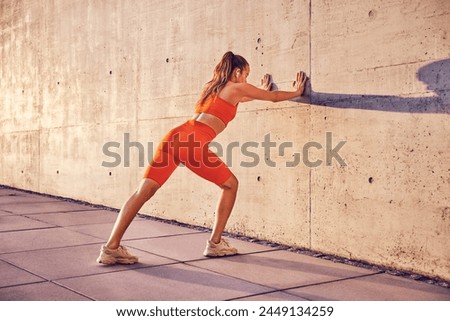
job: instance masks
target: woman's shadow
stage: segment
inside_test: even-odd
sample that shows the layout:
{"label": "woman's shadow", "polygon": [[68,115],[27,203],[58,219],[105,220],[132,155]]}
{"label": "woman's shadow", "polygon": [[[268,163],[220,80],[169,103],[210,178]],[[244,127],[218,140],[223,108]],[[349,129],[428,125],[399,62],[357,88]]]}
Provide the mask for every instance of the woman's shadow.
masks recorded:
{"label": "woman's shadow", "polygon": [[307,88],[306,97],[301,101],[305,102],[305,98],[309,98],[309,103],[316,105],[333,107],[338,108],[348,108],[374,110],[405,113],[429,113],[450,114],[450,59],[446,59],[433,62],[422,67],[416,72],[416,78],[426,84],[428,90],[434,92],[434,96],[418,97],[404,97],[384,95],[365,95],[343,94],[316,92],[311,88]]}

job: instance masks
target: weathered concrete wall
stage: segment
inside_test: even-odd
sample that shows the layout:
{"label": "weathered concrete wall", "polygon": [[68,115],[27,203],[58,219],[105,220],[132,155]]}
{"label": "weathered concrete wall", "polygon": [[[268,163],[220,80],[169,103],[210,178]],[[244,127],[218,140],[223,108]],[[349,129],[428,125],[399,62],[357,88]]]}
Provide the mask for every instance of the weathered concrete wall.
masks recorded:
{"label": "weathered concrete wall", "polygon": [[450,187],[450,43],[448,36],[450,29],[450,1],[381,1],[361,1],[357,7],[344,0],[312,5],[311,50],[311,69],[315,103],[325,103],[331,107],[311,107],[312,138],[325,129],[348,141],[345,150],[346,167],[321,167],[312,171],[311,197],[312,215],[311,221],[312,247],[319,250],[357,258],[370,258],[372,262],[450,277],[450,209],[449,205]]}
{"label": "weathered concrete wall", "polygon": [[[229,231],[420,273],[450,279],[450,168],[450,94],[450,41],[450,2],[445,0],[427,1],[361,1],[357,4],[346,1],[240,1],[85,1],[0,1],[0,127],[0,184],[119,207],[136,186],[144,171],[148,153],[169,129],[190,117],[201,86],[210,79],[214,65],[225,51],[232,50],[246,57],[252,66],[249,81],[257,84],[261,75],[270,71],[278,88],[288,89],[297,69],[304,69],[312,78],[308,104],[256,102],[241,104],[237,117],[218,138],[225,160],[232,155],[231,167],[241,182],[237,204],[228,226]],[[181,167],[142,211],[161,217],[204,226],[212,226],[214,209],[219,190]],[[346,141],[338,152],[346,166],[333,159],[330,166],[326,165],[327,137],[329,150]],[[276,146],[269,148],[262,143],[268,136]],[[255,158],[255,152],[260,161],[254,166],[245,166]],[[307,162],[323,161],[320,166],[308,167]],[[140,151],[132,142],[143,144]],[[259,144],[246,147],[246,141]],[[110,166],[119,157],[118,166]]]}

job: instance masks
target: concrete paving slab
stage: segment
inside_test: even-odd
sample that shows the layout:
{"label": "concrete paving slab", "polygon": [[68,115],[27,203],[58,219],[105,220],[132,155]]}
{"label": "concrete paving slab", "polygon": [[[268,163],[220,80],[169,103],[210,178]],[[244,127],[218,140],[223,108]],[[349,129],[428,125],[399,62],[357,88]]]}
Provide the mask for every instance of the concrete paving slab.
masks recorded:
{"label": "concrete paving slab", "polygon": [[282,250],[274,251],[229,257],[218,259],[206,260],[188,263],[188,264],[235,277],[258,284],[271,287],[278,289],[284,289],[303,285],[307,285],[358,276],[374,274],[369,270],[338,263]]}
{"label": "concrete paving slab", "polygon": [[15,214],[14,214],[5,210],[0,210],[0,216],[5,216],[10,215],[8,216],[13,215],[17,215]]}
{"label": "concrete paving slab", "polygon": [[58,285],[48,282],[44,282],[42,283],[31,284],[4,288],[0,288],[0,300],[3,301],[86,301],[90,299],[83,296]]}
{"label": "concrete paving slab", "polygon": [[42,222],[25,217],[20,216],[16,215],[10,215],[8,216],[0,216],[0,232],[11,231],[15,231],[35,229],[44,228],[54,227],[54,225]]}
{"label": "concrete paving slab", "polygon": [[[163,223],[156,221],[144,219],[140,220],[136,218],[127,230],[124,236],[123,240],[140,239],[182,234],[201,233],[201,232],[197,230],[174,225]],[[67,229],[99,238],[104,240],[108,238],[114,225],[113,223],[106,223],[102,224],[95,224],[79,226],[69,226]]]}
{"label": "concrete paving slab", "polygon": [[180,263],[171,265],[133,270],[62,280],[57,282],[97,300],[152,300],[167,301],[190,300],[195,301],[200,300],[204,301],[211,300],[227,300],[270,291],[271,289],[263,286],[257,285],[244,281]]}
{"label": "concrete paving slab", "polygon": [[0,187],[0,196],[4,196],[4,195],[8,196],[13,195],[27,195],[31,194],[23,191],[21,191],[15,190],[10,188]]}
{"label": "concrete paving slab", "polygon": [[[131,247],[143,250],[180,261],[186,261],[207,259],[203,255],[206,245],[206,243],[211,234],[204,232],[201,233],[185,235],[178,235],[167,237],[128,241],[124,243]],[[230,239],[230,243],[237,248],[240,253],[250,253],[273,250],[273,248],[257,244],[234,239]]]}
{"label": "concrete paving slab", "polygon": [[140,263],[132,265],[101,265],[96,262],[101,245],[97,244],[86,245],[51,249],[38,250],[7,254],[0,255],[0,258],[5,260],[16,266],[20,267],[49,280],[53,280],[70,277],[91,275],[131,269],[175,263],[175,261],[148,253],[136,250],[132,252],[140,257]]}
{"label": "concrete paving slab", "polygon": [[97,210],[97,208],[85,205],[63,201],[49,201],[47,202],[32,203],[4,204],[0,204],[0,210],[6,210],[15,214],[19,214],[23,215],[30,214],[36,214],[58,212],[83,211]]}
{"label": "concrete paving slab", "polygon": [[8,204],[10,205],[26,203],[52,202],[57,202],[61,200],[57,200],[59,199],[33,194],[25,194],[27,193],[17,194],[12,193],[8,194],[0,195],[0,205],[4,205]]}
{"label": "concrete paving slab", "polygon": [[287,293],[297,295],[312,300],[322,300],[327,301],[332,300],[355,301],[424,301],[442,300],[450,301],[450,289],[445,288],[399,277],[395,277],[384,273],[380,274],[367,276],[312,286],[304,287],[287,291]]}
{"label": "concrete paving slab", "polygon": [[97,238],[67,230],[63,228],[47,228],[49,229],[29,230],[25,231],[7,232],[0,233],[0,253],[10,253],[14,252],[35,250],[39,249],[54,248],[87,244],[98,243],[102,241]]}
{"label": "concrete paving slab", "polygon": [[44,279],[27,272],[6,262],[0,260],[0,269],[1,273],[0,282],[0,288],[14,285],[18,285],[37,282],[44,281]]}
{"label": "concrete paving slab", "polygon": [[307,300],[301,297],[289,294],[282,291],[278,291],[270,293],[269,293],[251,296],[246,297],[238,299],[235,300],[237,301],[307,301]]}
{"label": "concrete paving slab", "polygon": [[92,210],[88,211],[66,212],[59,213],[37,214],[33,214],[29,216],[30,218],[58,226],[65,227],[63,226],[84,225],[89,224],[110,223],[114,223],[117,217],[118,213],[116,212],[105,210]]}

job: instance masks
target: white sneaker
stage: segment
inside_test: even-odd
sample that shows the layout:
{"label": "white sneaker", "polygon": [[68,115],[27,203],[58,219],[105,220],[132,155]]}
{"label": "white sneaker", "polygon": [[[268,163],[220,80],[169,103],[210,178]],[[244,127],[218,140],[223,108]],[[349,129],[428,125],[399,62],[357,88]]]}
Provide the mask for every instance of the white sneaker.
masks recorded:
{"label": "white sneaker", "polygon": [[236,248],[232,247],[226,239],[222,238],[220,242],[221,243],[216,244],[210,240],[207,241],[207,245],[203,255],[207,257],[216,257],[227,256],[236,255],[238,252]]}
{"label": "white sneaker", "polygon": [[97,258],[97,262],[103,264],[117,264],[115,263],[124,264],[133,264],[139,261],[137,256],[131,255],[128,251],[124,246],[120,246],[116,249],[111,249],[103,245],[101,249],[99,257]]}

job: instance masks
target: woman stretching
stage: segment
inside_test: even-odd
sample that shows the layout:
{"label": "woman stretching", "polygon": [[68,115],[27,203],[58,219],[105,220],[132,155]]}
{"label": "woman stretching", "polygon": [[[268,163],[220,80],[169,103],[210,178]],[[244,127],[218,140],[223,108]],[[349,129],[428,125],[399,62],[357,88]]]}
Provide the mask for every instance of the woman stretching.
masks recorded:
{"label": "woman stretching", "polygon": [[225,53],[221,60],[215,68],[212,80],[207,83],[202,92],[197,104],[193,118],[168,132],[158,147],[153,159],[149,165],[139,186],[122,207],[107,243],[102,246],[97,262],[104,264],[132,264],[138,262],[138,258],[130,254],[126,248],[120,244],[126,230],[144,203],[149,200],[166,181],[177,167],[181,163],[201,177],[216,184],[222,191],[217,205],[215,220],[211,235],[206,245],[204,256],[211,257],[233,255],[237,254],[237,249],[231,246],[227,240],[221,237],[235,202],[238,186],[238,180],[224,163],[208,148],[208,144],[219,134],[236,115],[238,103],[254,100],[261,100],[277,102],[292,99],[303,94],[307,77],[303,72],[299,72],[294,83],[295,91],[270,91],[271,84],[270,75],[265,75],[262,81],[262,90],[246,82],[250,71],[249,63],[241,56],[229,52]]}

